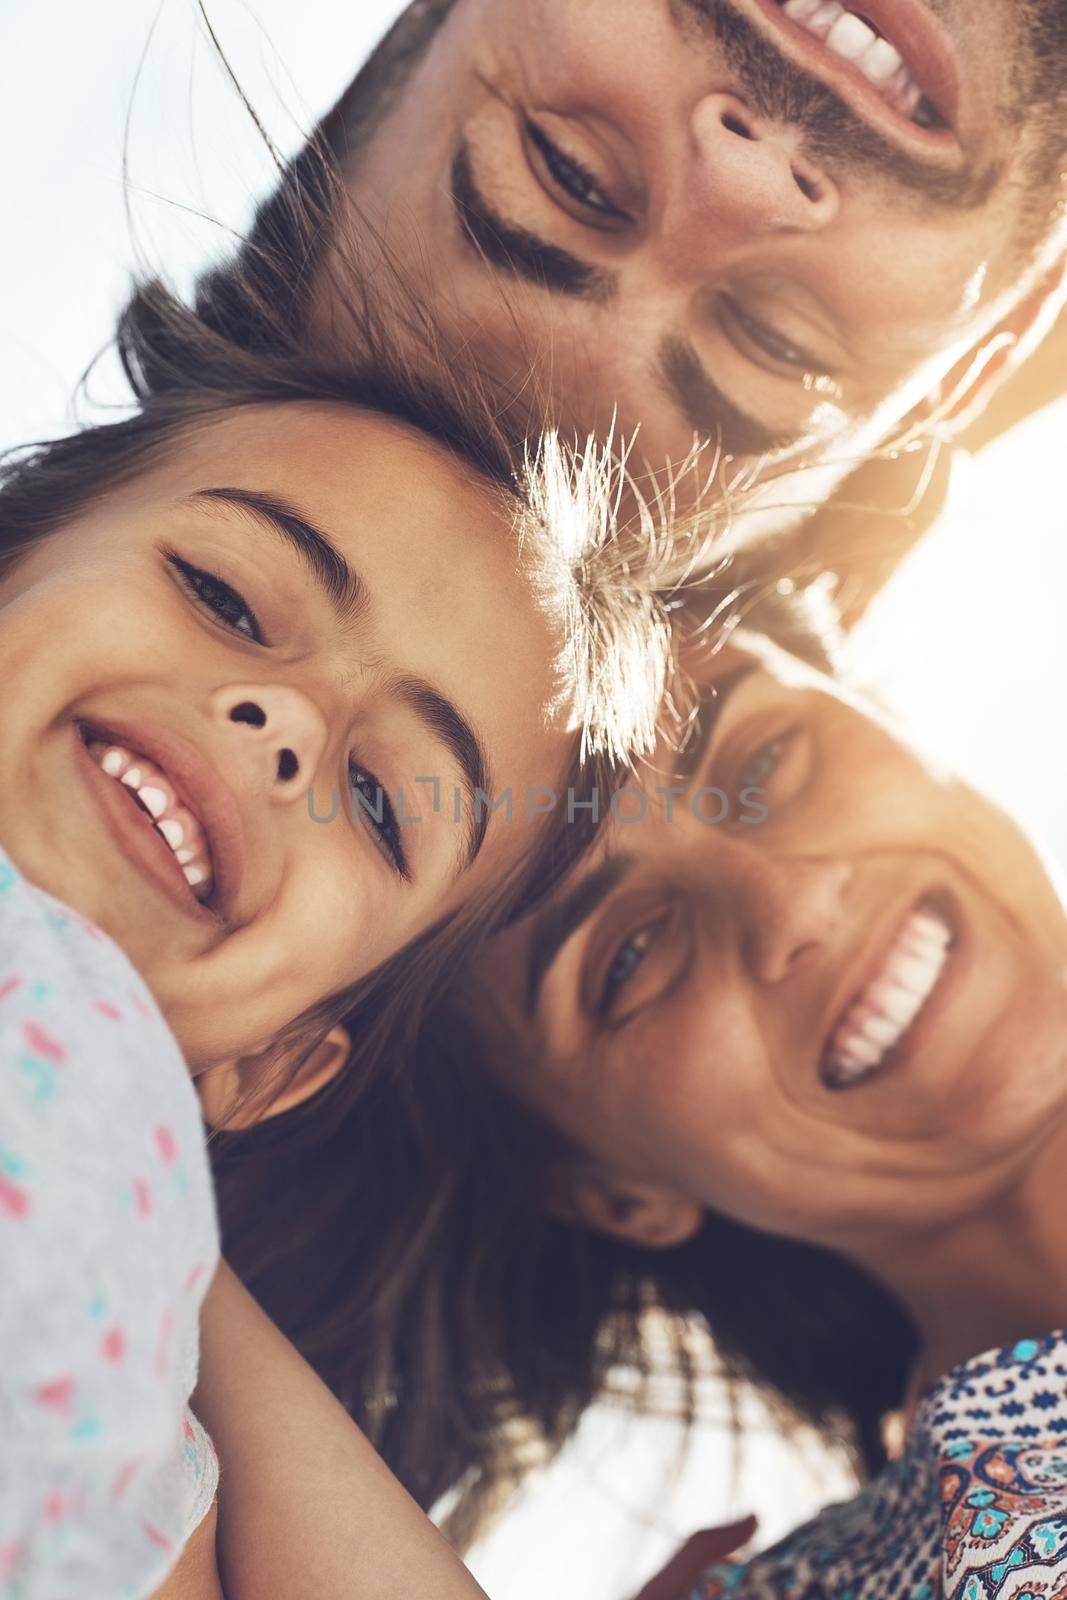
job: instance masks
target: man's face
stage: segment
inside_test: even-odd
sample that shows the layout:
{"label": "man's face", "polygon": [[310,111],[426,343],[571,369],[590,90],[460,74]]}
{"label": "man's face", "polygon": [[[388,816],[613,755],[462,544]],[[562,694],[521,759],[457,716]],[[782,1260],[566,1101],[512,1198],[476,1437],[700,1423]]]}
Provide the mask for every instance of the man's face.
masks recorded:
{"label": "man's face", "polygon": [[[654,465],[683,459],[698,434],[737,458],[837,459],[841,470],[915,407],[991,325],[1056,205],[1059,181],[1035,162],[1051,90],[1067,77],[1067,40],[1056,0],[866,0],[867,25],[830,0],[555,0],[458,0],[384,122],[345,162],[349,191],[389,253],[429,299],[444,332],[474,352],[503,383],[528,393],[533,362],[563,420],[605,432],[616,408],[624,436],[640,425],[638,457]],[[334,309],[324,280],[312,320],[325,340]]]}

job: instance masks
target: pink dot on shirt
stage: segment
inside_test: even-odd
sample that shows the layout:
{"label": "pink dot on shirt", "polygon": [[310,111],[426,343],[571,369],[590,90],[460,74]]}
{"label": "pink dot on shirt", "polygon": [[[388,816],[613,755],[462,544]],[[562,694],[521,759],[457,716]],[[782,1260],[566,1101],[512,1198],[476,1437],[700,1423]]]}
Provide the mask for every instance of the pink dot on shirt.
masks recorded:
{"label": "pink dot on shirt", "polygon": [[104,1336],[101,1345],[101,1352],[104,1360],[110,1363],[117,1364],[123,1360],[126,1352],[126,1337],[123,1329],[118,1326],[110,1328]]}
{"label": "pink dot on shirt", "polygon": [[113,1501],[119,1500],[125,1491],[132,1479],[141,1464],[141,1458],[136,1458],[122,1465],[117,1474],[112,1486],[111,1496]]}
{"label": "pink dot on shirt", "polygon": [[0,1208],[10,1216],[16,1218],[21,1218],[27,1215],[30,1203],[28,1193],[0,1172]]}
{"label": "pink dot on shirt", "polygon": [[172,1541],[165,1536],[161,1531],[148,1521],[142,1523],[143,1531],[152,1543],[169,1553],[173,1549]]}
{"label": "pink dot on shirt", "polygon": [[17,989],[19,988],[23,980],[21,976],[17,975],[4,980],[0,985],[0,1000],[5,999]]}
{"label": "pink dot on shirt", "polygon": [[40,1024],[32,1020],[24,1022],[24,1034],[28,1044],[33,1052],[57,1064],[63,1063],[67,1057],[67,1047]]}
{"label": "pink dot on shirt", "polygon": [[68,1375],[38,1386],[34,1392],[34,1397],[41,1406],[65,1411],[69,1408],[75,1387],[73,1378]]}
{"label": "pink dot on shirt", "polygon": [[151,1215],[153,1207],[151,1189],[147,1181],[141,1177],[133,1177],[133,1188],[135,1204],[138,1216],[145,1218]]}
{"label": "pink dot on shirt", "polygon": [[159,1125],[155,1131],[156,1144],[161,1160],[168,1165],[176,1159],[178,1151],[177,1139],[172,1129],[166,1125]]}
{"label": "pink dot on shirt", "polygon": [[122,1019],[122,1014],[119,1008],[109,1001],[103,1000],[97,1000],[93,1002],[96,1011],[109,1019],[118,1021]]}

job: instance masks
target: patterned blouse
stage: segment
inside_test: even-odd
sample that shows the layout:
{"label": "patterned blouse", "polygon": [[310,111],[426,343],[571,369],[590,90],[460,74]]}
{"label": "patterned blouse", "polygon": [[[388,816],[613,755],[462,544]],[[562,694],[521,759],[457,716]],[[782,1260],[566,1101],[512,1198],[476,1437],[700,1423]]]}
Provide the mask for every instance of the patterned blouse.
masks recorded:
{"label": "patterned blouse", "polygon": [[904,1453],[852,1501],[834,1506],[747,1564],[721,1563],[705,1573],[691,1600],[914,1600],[1067,1600],[1067,1333],[1060,1332],[981,1355],[954,1369],[928,1392],[917,1409]]}

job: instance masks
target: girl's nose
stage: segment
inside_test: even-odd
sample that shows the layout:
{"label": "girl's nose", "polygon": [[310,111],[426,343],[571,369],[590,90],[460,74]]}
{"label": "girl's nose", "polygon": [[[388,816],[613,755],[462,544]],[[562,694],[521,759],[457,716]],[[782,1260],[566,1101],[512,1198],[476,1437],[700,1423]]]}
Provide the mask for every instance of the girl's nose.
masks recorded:
{"label": "girl's nose", "polygon": [[227,726],[231,759],[256,787],[281,800],[301,799],[310,787],[326,746],[328,731],[325,719],[312,700],[302,692],[284,685],[231,685],[215,693],[213,709],[216,717]]}
{"label": "girl's nose", "polygon": [[743,101],[729,94],[711,94],[700,101],[693,110],[689,134],[695,157],[690,201],[705,227],[716,232],[721,243],[740,244],[780,232],[813,232],[829,226],[837,214],[840,194],[827,173],[804,158],[800,132],[785,123],[770,122],[754,114]]}
{"label": "girl's nose", "polygon": [[833,858],[769,858],[758,861],[741,897],[744,906],[743,957],[756,980],[770,984],[779,983],[835,942],[842,926],[853,869],[849,863]]}

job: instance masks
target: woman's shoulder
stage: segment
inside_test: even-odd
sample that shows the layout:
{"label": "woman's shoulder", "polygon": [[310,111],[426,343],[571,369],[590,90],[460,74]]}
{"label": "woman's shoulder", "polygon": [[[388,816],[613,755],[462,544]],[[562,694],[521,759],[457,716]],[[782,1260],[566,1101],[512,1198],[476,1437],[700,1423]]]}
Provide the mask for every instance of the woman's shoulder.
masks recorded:
{"label": "woman's shoulder", "polygon": [[1067,1580],[1067,1334],[1060,1331],[985,1352],[951,1370],[930,1389],[920,1404],[901,1457],[851,1501],[828,1508],[815,1519],[745,1565],[727,1564],[708,1570],[693,1600],[781,1600],[781,1596],[864,1600],[997,1600],[1056,1592],[1048,1586]]}

